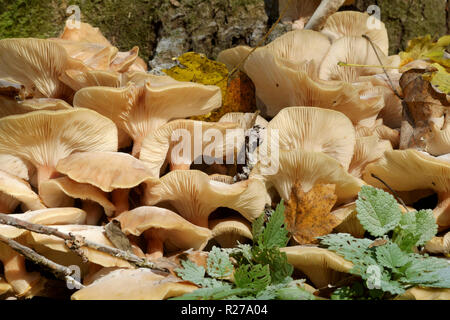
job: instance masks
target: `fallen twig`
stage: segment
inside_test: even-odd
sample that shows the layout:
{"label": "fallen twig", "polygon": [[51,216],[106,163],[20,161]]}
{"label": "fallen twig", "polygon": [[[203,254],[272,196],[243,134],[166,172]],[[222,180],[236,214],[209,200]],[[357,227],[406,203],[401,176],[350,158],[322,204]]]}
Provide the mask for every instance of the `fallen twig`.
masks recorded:
{"label": "fallen twig", "polygon": [[4,224],[31,231],[37,233],[55,236],[64,240],[67,247],[72,250],[77,250],[83,246],[91,248],[105,253],[117,258],[125,260],[133,264],[138,267],[148,268],[160,272],[168,273],[167,269],[157,267],[154,263],[136,256],[132,253],[115,248],[95,243],[88,240],[81,236],[70,233],[65,233],[60,231],[55,228],[28,222],[0,213],[0,224]]}
{"label": "fallen twig", "polygon": [[340,7],[344,4],[345,0],[322,0],[319,6],[316,10],[313,15],[309,20],[304,29],[314,30],[319,31],[325,23],[329,16],[337,12]]}
{"label": "fallen twig", "polygon": [[33,250],[25,246],[14,240],[8,238],[0,234],[0,242],[3,242],[14,250],[22,255],[27,259],[33,262],[38,265],[42,266],[50,270],[57,278],[65,281],[66,283],[71,285],[75,288],[80,289],[84,287],[79,281],[72,277],[73,271],[65,266],[58,264],[52,261],[37,253]]}

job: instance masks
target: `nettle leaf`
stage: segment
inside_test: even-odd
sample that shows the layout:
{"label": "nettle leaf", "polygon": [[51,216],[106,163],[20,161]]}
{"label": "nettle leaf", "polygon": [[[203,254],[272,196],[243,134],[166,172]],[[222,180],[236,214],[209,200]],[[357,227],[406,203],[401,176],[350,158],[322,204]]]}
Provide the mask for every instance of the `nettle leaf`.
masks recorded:
{"label": "nettle leaf", "polygon": [[444,269],[448,268],[449,266],[448,262],[444,259],[426,256],[424,256],[417,254],[409,254],[411,261],[407,266],[404,271],[404,277],[398,280],[409,284],[423,285],[428,286],[434,283],[438,283],[442,280],[440,276],[440,272]]}
{"label": "nettle leaf", "polygon": [[207,271],[209,276],[219,279],[227,277],[231,275],[233,271],[233,266],[227,253],[223,251],[219,248],[214,246],[211,250],[208,255],[207,264]]}
{"label": "nettle leaf", "polygon": [[447,268],[443,268],[438,270],[434,272],[433,277],[437,279],[437,281],[427,285],[427,286],[437,288],[450,288],[450,264]]}
{"label": "nettle leaf", "polygon": [[277,206],[275,211],[272,215],[270,219],[267,223],[263,231],[262,236],[262,245],[267,248],[278,247],[285,247],[289,241],[288,232],[284,225],[285,221],[284,211],[285,209],[283,201],[281,201]]}
{"label": "nettle leaf", "polygon": [[292,275],[294,268],[288,262],[286,253],[280,251],[279,248],[275,247],[268,249],[264,247],[256,246],[253,249],[253,253],[254,261],[258,264],[265,265],[269,266],[272,283],[273,284],[279,283],[285,280],[286,277],[290,277]]}
{"label": "nettle leaf", "polygon": [[400,221],[402,214],[397,202],[393,196],[383,190],[368,186],[362,186],[360,193],[356,202],[357,216],[365,230],[366,230],[372,235],[376,237],[384,235],[397,226]]}
{"label": "nettle leaf", "polygon": [[248,265],[243,265],[237,268],[234,274],[235,283],[237,287],[242,288],[249,288],[256,292],[258,292],[262,290],[266,287],[270,285],[271,279],[269,265],[262,266],[260,264],[252,266],[247,264]]}
{"label": "nettle leaf", "polygon": [[205,269],[202,267],[189,260],[180,261],[183,268],[179,268],[174,270],[180,278],[181,277],[183,280],[191,282],[200,286],[204,284],[205,276]]}
{"label": "nettle leaf", "polygon": [[395,230],[393,237],[394,241],[402,250],[412,252],[414,246],[422,245],[424,244],[435,236],[438,230],[432,210],[421,210],[417,212],[416,211],[404,213],[398,226]]}
{"label": "nettle leaf", "polygon": [[403,252],[395,243],[389,243],[382,246],[376,247],[376,253],[377,261],[383,266],[387,268],[394,269],[399,268],[405,265],[410,262],[410,258],[407,253]]}

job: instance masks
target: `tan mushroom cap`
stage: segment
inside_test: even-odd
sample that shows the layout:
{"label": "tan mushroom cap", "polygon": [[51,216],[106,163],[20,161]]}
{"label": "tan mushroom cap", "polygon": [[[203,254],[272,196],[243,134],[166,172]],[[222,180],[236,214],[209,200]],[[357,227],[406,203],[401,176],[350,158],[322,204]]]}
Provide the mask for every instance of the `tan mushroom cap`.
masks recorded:
{"label": "tan mushroom cap", "polygon": [[110,192],[116,189],[129,189],[137,186],[143,182],[153,177],[145,163],[125,153],[115,152],[82,152],[75,153],[59,161],[56,168],[59,172],[65,174],[71,179],[77,182],[90,184],[101,189],[103,192]]}
{"label": "tan mushroom cap", "polygon": [[42,290],[44,286],[45,280],[38,272],[27,272],[25,265],[25,257],[20,254],[4,243],[0,242],[0,260],[3,265],[3,270],[6,280],[11,286],[16,296],[20,298],[31,298]]}
{"label": "tan mushroom cap", "polygon": [[232,123],[238,123],[239,127],[245,130],[251,129],[254,125],[258,125],[262,128],[266,128],[268,125],[268,121],[262,117],[257,114],[255,119],[255,113],[229,112],[231,113],[227,113],[220,118],[218,122],[223,123],[231,122]]}
{"label": "tan mushroom cap", "polygon": [[340,279],[339,273],[348,273],[353,268],[353,264],[335,253],[326,249],[307,246],[292,246],[290,247],[281,248],[281,251],[286,253],[289,263],[302,272],[310,279],[316,288],[322,288]]}
{"label": "tan mushroom cap", "polygon": [[382,157],[385,151],[393,150],[392,146],[390,141],[384,140],[380,140],[378,136],[374,135],[364,137],[360,137],[356,138],[355,150],[348,172],[356,177],[361,178],[364,170],[367,165],[371,163],[376,161]]}
{"label": "tan mushroom cap", "polygon": [[179,280],[173,277],[165,277],[154,273],[148,269],[137,269],[131,270],[123,269],[113,271],[97,280],[88,286],[74,293],[71,298],[73,300],[162,300],[192,292],[199,287]]}
{"label": "tan mushroom cap", "polygon": [[[54,236],[43,234],[32,233],[28,234],[27,238],[29,243],[31,243],[35,250],[46,256],[51,257],[51,251],[61,252],[64,253],[65,259],[69,260],[71,256],[78,256],[67,247],[63,239]],[[87,225],[54,225],[53,228],[65,233],[71,233],[77,236],[81,236],[90,241],[104,246],[113,247],[114,249],[114,246],[105,235],[103,227]],[[131,264],[124,260],[91,248],[83,246],[80,249],[90,262],[106,267],[113,267],[132,268]]]}
{"label": "tan mushroom cap", "polygon": [[364,180],[370,184],[381,188],[385,187],[380,182],[370,175],[374,174],[380,178],[392,188],[399,191],[406,191],[428,189],[434,190],[438,193],[439,203],[434,212],[437,224],[444,229],[450,226],[450,163],[425,154],[413,149],[395,150],[385,152],[383,157],[378,161],[367,166],[363,176]]}
{"label": "tan mushroom cap", "polygon": [[124,88],[93,87],[83,88],[76,93],[74,99],[74,106],[92,109],[113,120],[116,125],[130,135],[134,139],[133,155],[138,155],[143,139],[171,119],[205,114],[221,106],[221,93],[218,86],[207,86],[193,83],[179,82],[162,86],[152,86],[151,82],[147,82],[142,88],[131,84]]}
{"label": "tan mushroom cap", "polygon": [[21,115],[5,117],[0,119],[0,153],[5,153],[15,155],[31,162],[38,169],[38,181],[41,182],[46,180],[54,174],[55,167],[59,160],[66,157],[74,152],[95,151],[117,151],[117,129],[112,121],[91,110],[81,109],[60,111],[38,111]]}
{"label": "tan mushroom cap", "polygon": [[320,65],[319,78],[325,80],[338,80],[351,83],[356,81],[361,76],[367,76],[384,72],[382,68],[368,67],[361,67],[339,66],[339,62],[364,65],[380,65],[377,55],[378,54],[383,66],[394,66],[396,60],[388,57],[375,45],[377,52],[376,54],[369,41],[363,38],[346,36],[335,41]]}
{"label": "tan mushroom cap", "polygon": [[341,223],[333,230],[339,233],[347,233],[357,238],[363,238],[365,231],[357,217],[356,204],[355,202],[351,202],[351,203],[341,206],[331,212]]}
{"label": "tan mushroom cap", "polygon": [[[217,58],[217,61],[225,64],[228,70],[230,71],[232,70],[239,65],[244,58],[251,52],[252,48],[248,46],[242,45],[233,48],[227,49],[224,50],[220,52]],[[239,71],[244,71],[243,66],[241,66]]]}
{"label": "tan mushroom cap", "polygon": [[428,136],[425,137],[426,142],[426,146],[425,151],[435,156],[439,156],[444,155],[450,153],[450,121],[447,116],[442,127],[439,127],[436,123],[431,123],[430,126],[431,131]]}
{"label": "tan mushroom cap", "polygon": [[447,256],[450,256],[450,232],[447,232],[445,235],[437,237],[432,238],[431,240],[426,243],[425,248],[427,252],[443,254]]}
{"label": "tan mushroom cap", "polygon": [[275,187],[282,199],[289,200],[292,188],[296,181],[301,181],[302,190],[307,193],[314,185],[319,183],[332,184],[336,185],[337,204],[345,203],[354,199],[357,195],[364,182],[348,173],[338,161],[323,153],[319,152],[311,152],[305,151],[299,150],[286,151],[280,150],[278,160],[277,157],[270,159],[271,165],[278,163],[277,171],[268,170],[263,163],[259,162],[252,171],[250,178],[261,176]]}
{"label": "tan mushroom cap", "polygon": [[4,276],[0,276],[0,298],[3,295],[8,293],[12,291],[13,290],[12,286],[8,283],[7,282],[4,278]]}
{"label": "tan mushroom cap", "polygon": [[33,172],[34,167],[33,169],[32,165],[18,157],[8,154],[0,154],[0,170],[11,174],[12,175],[24,180],[27,181],[29,180],[30,176]]}
{"label": "tan mushroom cap", "polygon": [[208,216],[216,209],[220,207],[226,207],[235,210],[250,221],[256,219],[263,211],[266,203],[270,203],[264,184],[260,180],[252,179],[232,184],[229,184],[211,180],[208,175],[200,171],[194,170],[176,170],[167,174],[161,178],[159,183],[151,186],[147,186],[143,200],[145,205],[154,205],[161,202],[168,203],[182,216],[190,222],[203,227],[208,227]]}
{"label": "tan mushroom cap", "polygon": [[104,209],[106,214],[110,216],[115,209],[114,204],[109,201],[107,194],[98,188],[90,184],[78,183],[67,177],[63,177],[54,179],[43,182],[41,185],[41,191],[40,195],[44,203],[49,207],[64,207],[73,206],[74,202],[74,199],[78,199],[91,201],[101,205]]}
{"label": "tan mushroom cap", "polygon": [[239,243],[245,243],[247,239],[253,240],[251,225],[246,219],[239,217],[227,217],[229,218],[216,219],[209,221],[209,228],[211,229],[212,233],[210,240],[214,240],[223,248],[230,248],[234,247]]}
{"label": "tan mushroom cap", "polygon": [[[191,223],[173,211],[157,207],[143,206],[123,213],[116,219],[120,221],[122,230],[127,235],[139,236],[144,233],[148,236],[150,241],[157,241],[161,247],[163,246],[166,252],[171,252],[193,248],[195,250],[202,250],[205,246],[211,236],[211,232],[209,229],[197,226]],[[147,248],[148,251],[152,248]]]}
{"label": "tan mushroom cap", "polygon": [[355,131],[352,122],[343,113],[332,110],[310,107],[289,107],[282,110],[269,122],[268,129],[268,136],[262,144],[263,149],[267,144],[270,148],[270,137],[272,130],[277,130],[279,137],[279,150],[301,150],[313,152],[322,152],[339,161],[344,168],[348,169],[354,152],[355,142]]}
{"label": "tan mushroom cap", "polygon": [[25,181],[4,171],[0,170],[0,213],[12,213],[19,203],[23,203],[25,207],[31,210],[37,210],[46,208],[39,196],[32,190],[30,185]]}
{"label": "tan mushroom cap", "polygon": [[378,137],[381,140],[388,140],[391,144],[394,149],[396,149],[399,147],[400,139],[400,134],[399,130],[393,129],[383,124],[383,119],[377,119],[373,126],[367,127],[363,125],[359,125],[359,124],[355,126],[356,133],[356,137],[366,137],[374,135]]}
{"label": "tan mushroom cap", "polygon": [[28,113],[29,112],[44,110],[63,110],[74,109],[68,103],[63,100],[51,98],[40,98],[28,99],[20,101],[10,97],[0,96],[0,118],[12,115]]}
{"label": "tan mushroom cap", "polygon": [[298,69],[294,69],[283,64],[281,60],[275,57],[267,50],[257,50],[252,55],[251,65],[247,60],[246,67],[246,71],[254,83],[256,88],[256,95],[264,104],[266,109],[264,112],[269,116],[273,117],[283,108],[294,106],[309,106],[335,110],[343,113],[349,117],[355,125],[366,116],[367,105],[361,102],[357,88],[348,83],[314,80],[316,68],[312,62],[307,65],[301,63]]}
{"label": "tan mushroom cap", "polygon": [[228,184],[231,184],[235,183],[234,178],[231,176],[219,174],[214,174],[210,175],[210,180],[216,181]]}
{"label": "tan mushroom cap", "polygon": [[345,36],[349,36],[360,37],[364,35],[368,36],[381,50],[386,55],[388,55],[389,45],[389,41],[386,27],[382,21],[378,20],[380,27],[378,28],[370,28],[371,26],[369,19],[373,19],[368,14],[355,11],[343,11],[341,12],[336,12],[328,18],[321,32],[330,38],[333,42]]}
{"label": "tan mushroom cap", "polygon": [[413,287],[415,288],[408,289],[404,294],[398,296],[393,300],[450,300],[450,289],[427,288],[417,287]]}
{"label": "tan mushroom cap", "polygon": [[12,80],[21,84],[24,88],[24,96],[38,98],[42,97],[55,98],[64,97],[67,93],[67,88],[63,83],[59,81],[59,77],[66,68],[68,57],[66,53],[62,47],[48,40],[27,38],[25,39],[6,39],[0,40],[0,63],[2,67],[0,71],[0,79]]}
{"label": "tan mushroom cap", "polygon": [[71,69],[65,71],[59,79],[75,91],[81,90],[82,88],[95,86],[116,87],[120,87],[121,83],[121,74],[115,71],[105,70],[86,70],[88,71],[81,70]]}
{"label": "tan mushroom cap", "polygon": [[[10,214],[11,217],[32,223],[44,225],[53,225],[76,224],[84,224],[86,220],[86,214],[83,210],[76,208],[50,208],[46,209],[38,210],[19,214]],[[0,225],[0,232],[2,235],[11,239],[15,239],[30,231],[7,225]]]}
{"label": "tan mushroom cap", "polygon": [[282,20],[283,23],[289,22],[293,23],[293,29],[303,29],[309,19],[314,13],[317,8],[321,2],[321,0],[296,0],[292,1],[286,0],[279,0],[278,4],[279,12],[284,12],[282,11],[289,5],[285,14]]}
{"label": "tan mushroom cap", "polygon": [[[167,159],[171,167],[171,170],[180,169],[189,169],[190,165],[200,157],[201,162],[213,162],[215,158],[220,162],[224,162],[224,159],[231,157],[240,150],[243,143],[243,139],[244,132],[239,136],[240,140],[237,144],[233,138],[231,130],[238,130],[238,124],[234,123],[224,123],[206,122],[191,120],[174,120],[162,126],[143,140],[140,158],[151,170],[153,177],[159,177],[161,169]],[[201,144],[197,143],[201,140]]]}
{"label": "tan mushroom cap", "polygon": [[62,33],[59,38],[66,40],[74,41],[79,42],[85,42],[98,43],[107,46],[112,44],[103,36],[99,28],[93,27],[87,23],[80,22],[79,27],[73,28],[69,25],[71,21],[67,20],[66,24]]}

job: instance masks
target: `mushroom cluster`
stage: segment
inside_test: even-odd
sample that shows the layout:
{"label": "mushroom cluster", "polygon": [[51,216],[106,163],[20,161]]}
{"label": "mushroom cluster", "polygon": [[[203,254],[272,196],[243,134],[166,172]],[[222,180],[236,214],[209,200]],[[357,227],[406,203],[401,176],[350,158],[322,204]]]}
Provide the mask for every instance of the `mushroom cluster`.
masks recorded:
{"label": "mushroom cluster", "polygon": [[[329,216],[336,222],[333,232],[345,232],[362,238],[365,231],[356,217],[355,201],[362,186],[368,184],[386,189],[380,179],[404,196],[408,205],[435,192],[439,200],[434,212],[441,234],[428,243],[424,250],[436,254],[449,254],[448,231],[450,227],[450,163],[445,155],[450,149],[448,118],[446,114],[434,122],[435,134],[428,139],[433,155],[411,149],[399,150],[403,103],[396,93],[401,91],[401,73],[395,69],[400,63],[399,56],[389,56],[387,31],[382,22],[378,29],[368,28],[368,14],[343,11],[330,16],[320,32],[302,29],[321,1],[292,1],[294,8],[288,13],[298,28],[257,49],[241,46],[223,51],[217,58],[231,70],[238,66],[254,82],[259,113],[228,113],[215,123],[186,119],[207,114],[222,106],[222,93],[218,86],[178,81],[170,77],[150,74],[136,47],[121,53],[97,29],[84,22],[74,30],[67,25],[58,39],[0,39],[0,212],[26,224],[41,225],[40,230],[0,224],[0,235],[33,250],[41,256],[62,266],[75,266],[85,287],[72,294],[73,299],[165,299],[191,292],[198,286],[181,281],[173,271],[170,275],[142,267],[142,261],[173,267],[176,255],[206,251],[214,245],[229,249],[252,240],[252,222],[281,200],[290,201],[294,189],[306,194],[319,184],[333,185],[335,201]],[[291,264],[317,288],[336,282],[353,267],[349,261],[313,243],[294,243],[282,250]],[[47,294],[48,276],[26,266],[24,257],[2,241],[0,245],[0,296],[30,297]]]}

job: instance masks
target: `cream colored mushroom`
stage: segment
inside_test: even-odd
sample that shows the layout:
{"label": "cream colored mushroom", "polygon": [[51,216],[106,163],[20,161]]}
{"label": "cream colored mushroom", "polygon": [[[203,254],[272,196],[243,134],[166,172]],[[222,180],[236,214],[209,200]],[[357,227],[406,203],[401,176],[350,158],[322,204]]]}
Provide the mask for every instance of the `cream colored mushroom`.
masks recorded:
{"label": "cream colored mushroom", "polygon": [[[234,159],[234,155],[240,150],[244,142],[244,132],[238,131],[238,124],[232,123],[218,123],[189,120],[174,120],[162,126],[153,133],[145,138],[142,144],[141,154],[139,158],[150,168],[151,172],[154,177],[159,177],[161,170],[166,162],[170,165],[170,170],[188,170],[192,163],[200,164],[203,163],[209,164],[218,163],[222,164],[225,159]],[[239,139],[236,144],[235,138]]]}
{"label": "cream colored mushroom", "polygon": [[364,173],[364,180],[370,184],[381,188],[385,187],[380,182],[371,176],[373,174],[380,178],[392,188],[399,191],[407,191],[414,190],[431,189],[437,191],[439,202],[433,213],[440,228],[444,230],[450,226],[450,163],[422,153],[412,149],[406,150],[395,150],[385,152],[383,157],[378,161],[367,166]]}
{"label": "cream colored mushroom", "polygon": [[286,253],[289,263],[294,266],[294,268],[304,273],[312,282],[316,288],[323,288],[341,279],[342,277],[342,273],[348,273],[353,268],[353,264],[335,253],[331,251],[321,248],[306,246],[293,246],[291,247],[281,248],[282,252]]}
{"label": "cream colored mushroom", "polygon": [[174,277],[165,277],[157,274],[148,269],[139,269],[129,270],[120,269],[115,270],[93,282],[92,284],[78,291],[72,295],[72,300],[162,300],[192,292],[198,288],[197,286],[183,282]]}
{"label": "cream colored mushroom", "polygon": [[165,209],[156,207],[144,206],[122,213],[117,219],[121,224],[122,231],[127,235],[139,236],[144,235],[147,242],[147,254],[150,259],[157,259],[162,257],[165,252],[172,252],[189,249],[202,250],[205,246],[211,236],[211,232],[209,229],[200,227],[193,224],[183,218],[175,212]]}
{"label": "cream colored mushroom", "polygon": [[187,220],[201,227],[208,227],[208,216],[216,209],[220,207],[226,207],[234,210],[238,212],[247,219],[251,221],[260,216],[264,209],[266,203],[270,203],[264,184],[260,181],[255,179],[251,179],[232,184],[228,184],[216,181],[210,179],[208,175],[200,171],[194,170],[177,170],[169,173],[161,178],[159,183],[151,185],[147,185],[143,199],[144,204],[151,206],[162,202],[170,205],[177,212]]}
{"label": "cream colored mushroom", "polygon": [[221,123],[238,123],[239,127],[245,130],[251,129],[253,126],[257,125],[265,129],[268,125],[268,121],[259,115],[253,113],[231,112],[227,113],[220,118],[218,122]]}
{"label": "cream colored mushroom", "polygon": [[11,115],[22,114],[35,111],[44,110],[67,110],[73,108],[68,103],[63,100],[50,98],[39,98],[29,99],[18,101],[16,99],[4,96],[0,96],[0,118],[2,118]]}
{"label": "cream colored mushroom", "polygon": [[362,226],[357,216],[356,205],[355,201],[340,207],[336,209],[331,212],[341,223],[334,229],[337,233],[347,233],[357,238],[363,238],[366,230]]}
{"label": "cream colored mushroom", "polygon": [[135,187],[146,181],[156,177],[153,176],[151,171],[144,162],[137,159],[126,153],[114,152],[85,152],[81,153],[75,153],[59,161],[56,168],[59,172],[65,174],[71,179],[79,183],[88,184],[95,186],[105,192],[112,192],[112,200],[116,208],[115,214],[117,215],[129,209],[128,197],[130,189]]}
{"label": "cream colored mushroom", "polygon": [[112,121],[91,110],[81,109],[61,111],[38,111],[21,115],[5,117],[0,119],[0,153],[12,154],[29,161],[37,168],[38,184],[56,175],[55,167],[58,161],[74,152],[93,151],[117,151],[117,129]]}
{"label": "cream colored mushroom", "polygon": [[321,152],[310,152],[299,149],[298,150],[286,151],[280,150],[278,158],[273,156],[267,163],[259,162],[252,171],[250,178],[262,178],[275,187],[282,199],[289,201],[292,188],[296,181],[300,181],[303,192],[308,192],[314,185],[319,183],[332,184],[336,185],[337,204],[345,203],[353,200],[357,195],[364,182],[348,173],[338,161]]}
{"label": "cream colored mushroom", "polygon": [[240,217],[226,217],[228,218],[215,219],[209,221],[209,228],[211,229],[212,233],[210,240],[215,242],[219,244],[222,248],[231,248],[235,247],[239,243],[244,243],[248,241],[253,239],[251,225],[247,220]]}
{"label": "cream colored mushroom", "polygon": [[74,106],[77,107],[93,109],[107,117],[111,118],[117,126],[128,134],[134,140],[133,155],[138,156],[142,145],[143,139],[171,119],[205,114],[221,106],[221,92],[217,86],[206,86],[193,83],[179,82],[162,86],[152,86],[152,82],[146,82],[143,88],[132,84],[124,88],[94,87],[83,88],[76,93],[74,99]]}
{"label": "cream colored mushroom", "polygon": [[322,0],[296,0],[292,1],[288,0],[279,0],[278,4],[279,12],[284,12],[282,11],[287,10],[282,20],[283,23],[292,23],[292,29],[303,29],[308,21],[314,13],[320,4]]}
{"label": "cream colored mushroom", "polygon": [[89,184],[81,183],[76,182],[67,177],[63,177],[44,181],[41,185],[41,197],[44,203],[49,207],[55,208],[58,207],[70,207],[74,205],[74,199],[82,199],[82,204],[81,208],[87,213],[87,218],[86,223],[89,225],[96,225],[105,212],[107,216],[111,216],[116,209],[114,205],[110,202],[106,193],[99,189]]}
{"label": "cream colored mushroom", "polygon": [[[226,49],[220,52],[217,58],[217,61],[224,63],[229,71],[233,70],[236,67],[240,64],[247,55],[251,52],[252,48],[248,46],[242,45],[241,46],[233,47],[235,48]],[[240,66],[239,70],[243,72],[244,72],[243,66]]]}
{"label": "cream colored mushroom", "polygon": [[426,251],[432,253],[443,254],[449,257],[450,255],[450,232],[447,232],[445,235],[432,238],[431,240],[426,243],[425,247]]}

